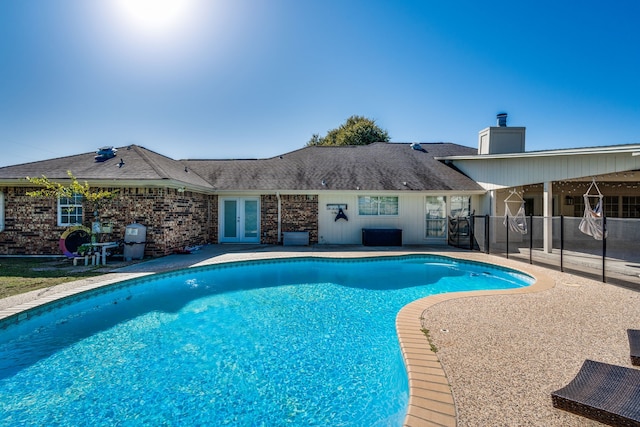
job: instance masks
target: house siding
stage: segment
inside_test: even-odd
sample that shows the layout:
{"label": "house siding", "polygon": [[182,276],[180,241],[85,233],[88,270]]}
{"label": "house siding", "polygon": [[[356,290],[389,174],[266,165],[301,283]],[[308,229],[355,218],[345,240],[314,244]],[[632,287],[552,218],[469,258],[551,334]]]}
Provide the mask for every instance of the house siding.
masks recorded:
{"label": "house siding", "polygon": [[[105,190],[117,192],[117,196],[100,207],[100,219],[102,223],[109,223],[113,225],[112,233],[101,236],[104,241],[116,241],[122,239],[127,225],[134,222],[147,226],[145,256],[155,257],[169,254],[176,250],[217,241],[217,196],[212,196],[189,192],[181,193],[173,189],[155,188],[109,188]],[[67,227],[57,226],[57,200],[30,197],[25,193],[37,188],[16,187],[1,189],[5,194],[5,229],[0,234],[0,255],[60,255],[59,242],[60,237]],[[94,206],[85,202],[83,224],[88,226],[93,219]]]}
{"label": "house siding", "polygon": [[[367,228],[375,228],[402,229],[402,243],[406,245],[447,244],[446,236],[434,238],[426,236],[426,196],[446,196],[447,214],[451,211],[451,196],[458,195],[468,195],[464,193],[430,194],[420,192],[416,194],[363,192],[349,194],[335,193],[321,194],[319,198],[319,244],[362,244],[362,229]],[[358,214],[358,197],[367,195],[397,196],[399,205],[398,216],[367,216]],[[349,220],[340,219],[336,220],[337,211],[335,205],[347,205],[343,212]],[[477,196],[472,198],[472,206],[476,206],[479,200]]]}
{"label": "house siding", "polygon": [[457,159],[453,160],[454,165],[465,174],[479,183],[487,190],[491,190],[528,185],[536,183],[562,181],[613,173],[621,173],[640,169],[640,156],[634,156],[629,153],[603,153],[594,154],[559,154],[555,156],[531,156],[516,158],[485,158],[481,156],[471,159]]}
{"label": "house siding", "polygon": [[[397,193],[377,193],[369,192],[357,194],[343,194],[337,193],[320,195],[320,244],[362,244],[362,228],[380,228],[401,229],[403,244],[427,244],[424,234],[425,225],[424,216],[425,194],[407,195]],[[395,216],[362,216],[358,214],[358,199],[360,195],[373,195],[398,196],[399,214]],[[343,204],[348,206],[344,212],[349,220],[336,219],[337,210],[330,209],[330,205]]]}

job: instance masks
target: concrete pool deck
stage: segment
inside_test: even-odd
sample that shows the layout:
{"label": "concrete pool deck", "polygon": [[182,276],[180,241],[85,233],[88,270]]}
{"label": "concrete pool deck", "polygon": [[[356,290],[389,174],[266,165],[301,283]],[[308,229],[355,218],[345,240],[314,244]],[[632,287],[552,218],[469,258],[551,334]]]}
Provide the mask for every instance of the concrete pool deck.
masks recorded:
{"label": "concrete pool deck", "polygon": [[[21,312],[76,293],[144,275],[177,269],[232,261],[305,256],[351,257],[414,254],[425,253],[490,263],[513,268],[536,277],[537,281],[532,287],[495,292],[469,292],[438,295],[421,299],[407,305],[397,315],[396,326],[410,384],[410,400],[405,426],[539,425],[544,426],[580,426],[601,424],[552,408],[550,393],[565,385],[575,376],[585,358],[630,367],[626,328],[640,328],[640,293],[627,289],[516,261],[476,252],[461,251],[446,247],[427,247],[377,248],[358,246],[322,246],[300,247],[229,245],[209,245],[189,255],[172,255],[118,268],[102,276],[69,283],[0,300],[0,318],[17,318]],[[430,343],[423,330],[429,330]]]}

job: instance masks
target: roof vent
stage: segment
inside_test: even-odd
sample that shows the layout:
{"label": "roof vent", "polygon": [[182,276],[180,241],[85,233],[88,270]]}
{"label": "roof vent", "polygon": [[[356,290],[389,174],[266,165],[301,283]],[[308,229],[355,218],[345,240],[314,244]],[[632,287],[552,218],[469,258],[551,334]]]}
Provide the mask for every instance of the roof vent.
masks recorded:
{"label": "roof vent", "polygon": [[426,151],[420,144],[421,143],[414,143],[416,142],[412,143],[411,142],[410,147],[414,150],[423,152],[427,152]]}
{"label": "roof vent", "polygon": [[497,114],[497,126],[500,127],[506,127],[507,125],[507,113],[503,113],[505,112]]}
{"label": "roof vent", "polygon": [[96,152],[97,154],[95,157],[95,161],[98,162],[103,162],[116,156],[117,149],[112,146],[107,146],[99,148]]}

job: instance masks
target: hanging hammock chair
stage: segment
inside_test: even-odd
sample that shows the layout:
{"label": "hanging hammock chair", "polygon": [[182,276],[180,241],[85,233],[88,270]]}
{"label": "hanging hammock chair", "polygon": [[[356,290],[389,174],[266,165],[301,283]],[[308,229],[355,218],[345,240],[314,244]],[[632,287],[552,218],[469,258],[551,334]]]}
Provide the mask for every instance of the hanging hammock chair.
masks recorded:
{"label": "hanging hammock chair", "polygon": [[[511,231],[523,234],[527,234],[527,225],[525,211],[525,202],[519,194],[514,189],[509,196],[504,200],[505,204],[505,214],[503,224],[506,227]],[[519,207],[514,215],[510,208],[510,204],[515,207],[515,206]]]}
{"label": "hanging hammock chair", "polygon": [[[603,240],[603,213],[602,209],[603,205],[603,196],[598,187],[594,178],[586,193],[583,195],[585,207],[583,217],[579,225],[579,230],[583,233],[592,237],[597,240]],[[597,199],[595,208],[591,208],[591,204],[590,199]],[[592,188],[596,190],[597,194],[590,194]],[[604,237],[606,238],[608,232],[604,231]]]}

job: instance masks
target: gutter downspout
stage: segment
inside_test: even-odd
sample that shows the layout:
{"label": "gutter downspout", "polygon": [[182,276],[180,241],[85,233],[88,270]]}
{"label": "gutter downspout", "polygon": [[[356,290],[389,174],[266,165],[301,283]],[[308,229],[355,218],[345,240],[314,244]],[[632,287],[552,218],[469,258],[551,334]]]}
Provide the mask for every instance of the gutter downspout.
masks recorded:
{"label": "gutter downspout", "polygon": [[281,242],[281,197],[279,193],[280,192],[276,192],[277,202],[278,200],[277,207],[277,243],[280,244]]}

